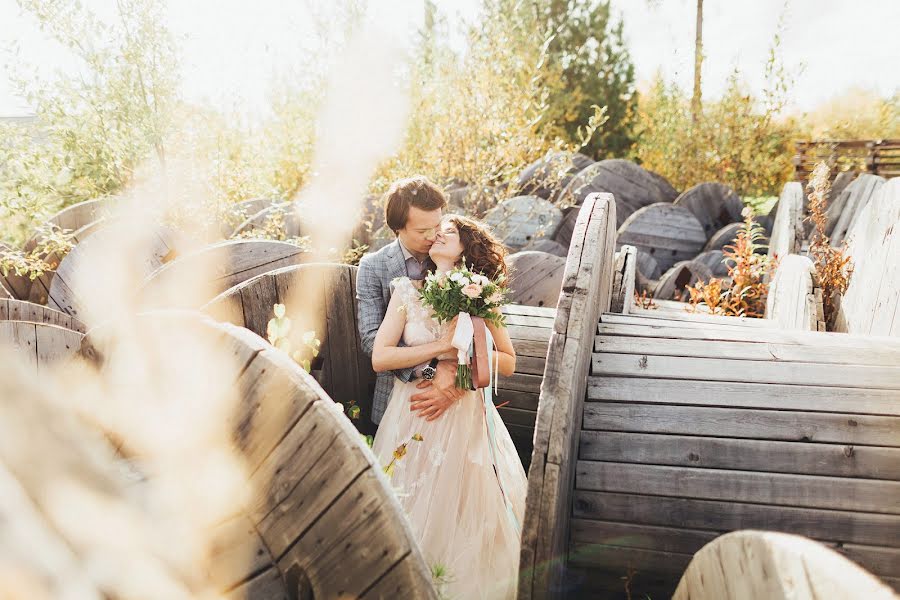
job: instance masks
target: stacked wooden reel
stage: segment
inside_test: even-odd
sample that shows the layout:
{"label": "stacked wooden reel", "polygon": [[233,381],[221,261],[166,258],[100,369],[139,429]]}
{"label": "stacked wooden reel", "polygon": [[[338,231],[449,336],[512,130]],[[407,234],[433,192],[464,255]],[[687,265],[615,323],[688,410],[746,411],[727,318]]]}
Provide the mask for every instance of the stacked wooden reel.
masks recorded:
{"label": "stacked wooden reel", "polygon": [[[743,202],[730,187],[717,183],[701,183],[680,194],[661,176],[626,160],[606,160],[590,164],[574,174],[565,172],[565,183],[558,192],[546,190],[540,175],[559,165],[562,159],[555,154],[548,159],[530,166],[521,174],[519,183],[524,189],[540,191],[547,198],[563,208],[559,225],[551,233],[545,225],[547,219],[530,219],[531,214],[546,214],[550,209],[550,202],[536,196],[512,199],[500,204],[494,212],[518,224],[513,235],[500,224],[494,224],[491,213],[487,218],[510,249],[509,265],[513,268],[512,300],[517,303],[539,306],[552,306],[558,294],[562,268],[556,258],[567,253],[580,205],[588,194],[595,192],[612,192],[617,204],[618,247],[633,246],[636,252],[636,288],[662,300],[681,298],[686,286],[714,277],[725,278],[729,274],[722,250],[734,242],[742,225]],[[774,224],[775,212],[756,219],[769,234]]]}

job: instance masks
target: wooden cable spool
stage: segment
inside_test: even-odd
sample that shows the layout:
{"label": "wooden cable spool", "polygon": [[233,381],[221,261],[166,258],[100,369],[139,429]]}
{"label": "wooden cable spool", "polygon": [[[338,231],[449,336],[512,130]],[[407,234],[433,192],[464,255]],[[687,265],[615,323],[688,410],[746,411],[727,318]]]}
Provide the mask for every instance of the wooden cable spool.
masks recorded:
{"label": "wooden cable spool", "polygon": [[[44,369],[72,356],[79,350],[84,334],[80,331],[50,323],[19,320],[8,320],[0,319],[0,345],[12,348],[36,374],[40,375]],[[2,304],[7,301],[0,301],[0,311],[2,311]]]}
{"label": "wooden cable spool", "polygon": [[813,293],[813,276],[816,268],[808,257],[792,254],[782,258],[770,284],[767,299],[765,316],[781,329],[809,331],[818,331],[818,319]]}
{"label": "wooden cable spool", "polygon": [[728,186],[720,183],[709,182],[696,185],[682,193],[673,203],[677,206],[681,206],[691,211],[701,224],[708,238],[727,224],[741,221],[744,205],[739,196]]}
{"label": "wooden cable spool", "polygon": [[[227,290],[209,302],[203,310],[217,319],[244,327],[263,337],[267,336],[267,323],[274,317],[273,308],[275,304],[285,304],[288,317],[292,319],[292,332],[296,337],[312,329],[322,344],[318,358],[312,364],[313,371],[322,386],[333,399],[348,405],[353,400],[361,408],[360,428],[374,434],[374,426],[371,422],[371,402],[374,391],[375,379],[370,358],[362,352],[357,325],[357,307],[355,293],[356,267],[329,263],[312,263],[281,268],[258,275]],[[294,347],[300,347],[299,341],[294,339]],[[307,313],[314,308],[317,312],[312,314]]]}
{"label": "wooden cable spool", "polygon": [[724,254],[721,250],[707,250],[696,256],[693,260],[703,264],[711,270],[712,276],[721,278],[728,276],[728,266]]}
{"label": "wooden cable spool", "polygon": [[[83,296],[97,292],[93,289],[104,281],[103,265],[109,261],[126,260],[130,266],[119,271],[129,280],[120,287],[136,294],[140,290],[146,277],[164,264],[173,260],[179,255],[179,248],[186,248],[187,242],[173,231],[163,227],[150,228],[139,232],[126,229],[124,223],[119,223],[106,227],[75,247],[61,262],[51,282],[48,297],[48,306],[78,318],[89,325],[93,325],[89,316],[84,314]],[[107,307],[96,305],[90,308],[94,318],[104,318]]]}
{"label": "wooden cable spool", "polygon": [[[83,229],[90,224],[110,218],[114,210],[121,199],[116,197],[105,197],[102,198],[84,201],[67,207],[59,211],[47,219],[47,223],[57,226],[61,229],[76,232]],[[23,249],[27,252],[31,251],[40,241],[36,233],[26,243]]]}
{"label": "wooden cable spool", "polygon": [[563,217],[557,230],[553,236],[553,240],[568,249],[571,241],[580,206],[571,206],[563,210]]}
{"label": "wooden cable spool", "polygon": [[568,251],[568,247],[554,240],[546,239],[540,239],[530,243],[522,250],[529,251],[535,251],[548,253],[556,256],[563,257],[567,256]]}
{"label": "wooden cable spool", "polygon": [[885,179],[878,176],[867,174],[862,174],[844,190],[849,193],[839,216],[831,231],[830,238],[831,245],[837,247],[844,241],[861,213],[878,190],[885,183]]}
{"label": "wooden cable spool", "polygon": [[[61,259],[58,254],[53,253],[48,256],[43,257],[43,260],[50,265],[52,269],[44,272],[33,281],[29,289],[27,300],[37,304],[47,304],[52,280],[59,266]],[[99,217],[98,219],[84,226],[71,234],[71,242],[75,245],[79,244],[102,227],[110,222],[106,217]]]}
{"label": "wooden cable spool", "polygon": [[294,208],[294,202],[281,202],[265,207],[246,219],[235,228],[229,237],[253,237],[253,230],[267,227],[276,229],[287,238],[303,235],[304,230],[303,221]]}
{"label": "wooden cable spool", "polygon": [[592,159],[580,153],[552,152],[528,165],[518,176],[517,185],[520,193],[526,195],[534,195],[547,200],[554,201],[575,175],[594,163]]}
{"label": "wooden cable spool", "polygon": [[800,183],[796,182],[789,182],[784,186],[777,205],[777,210],[769,243],[768,254],[769,258],[780,257],[799,252],[801,239],[803,234],[802,215],[803,195]]}
{"label": "wooden cable spool", "polygon": [[823,598],[834,600],[854,600],[860,598],[875,600],[892,600],[896,597],[892,590],[870,573],[826,546],[804,537],[776,532],[743,530],[729,533],[714,539],[693,556],[676,589],[673,600],[737,600],[741,598],[764,598],[772,600],[817,600]]}
{"label": "wooden cable spool", "polygon": [[667,203],[656,203],[634,212],[618,229],[617,245],[629,244],[651,255],[658,263],[661,270],[666,270],[679,261],[691,259],[698,254],[708,239],[703,227],[691,211],[684,207]]}
{"label": "wooden cable spool", "polygon": [[[153,355],[181,339],[204,354],[206,360],[230,376],[238,396],[234,413],[228,419],[234,447],[243,459],[251,493],[247,502],[212,531],[214,542],[209,578],[228,598],[258,600],[301,596],[305,598],[370,598],[409,597],[437,599],[429,570],[381,466],[346,417],[341,414],[319,385],[285,354],[246,329],[182,311],[145,312],[133,326],[140,339],[147,339],[148,364],[165,378],[165,370],[183,368],[163,355]],[[84,354],[101,367],[118,350],[115,339],[105,339],[101,328],[86,341]]]}
{"label": "wooden cable spool", "polygon": [[555,307],[559,298],[566,259],[545,252],[529,251],[522,251],[507,256],[506,261],[511,273],[509,285],[510,292],[509,301],[515,304],[543,307]]}
{"label": "wooden cable spool", "polygon": [[550,202],[536,196],[520,196],[503,201],[484,216],[484,222],[491,226],[495,235],[509,248],[513,250],[519,250],[531,242],[539,239],[552,237],[562,221],[562,212]]}
{"label": "wooden cable spool", "polygon": [[21,321],[54,325],[82,333],[86,333],[86,326],[74,317],[60,311],[45,306],[21,300],[11,299],[0,299],[0,321]]}
{"label": "wooden cable spool", "polygon": [[560,196],[560,202],[579,205],[589,193],[604,192],[613,194],[617,204],[617,217],[619,227],[635,211],[652,204],[662,202],[671,203],[678,194],[659,174],[653,174],[630,161],[619,159],[611,159],[598,162],[581,171],[570,181]]}
{"label": "wooden cable spool", "polygon": [[882,185],[860,213],[849,235],[848,254],[853,265],[853,271],[846,291],[841,298],[834,325],[834,331],[883,336],[900,336],[900,257],[900,191],[900,179],[895,178]]}
{"label": "wooden cable spool", "polygon": [[[148,276],[142,293],[144,306],[156,308],[198,308],[219,294],[240,283],[261,274],[280,268],[305,262],[308,255],[304,250],[290,243],[268,240],[251,240],[247,239],[221,242],[180,257],[164,265]],[[191,286],[181,295],[178,290],[187,287]]]}
{"label": "wooden cable spool", "polygon": [[636,257],[636,264],[637,272],[646,278],[656,280],[661,276],[662,272],[656,259],[650,254],[642,250],[637,250]]}
{"label": "wooden cable spool", "polygon": [[700,281],[708,282],[712,277],[712,271],[704,264],[695,260],[678,262],[661,276],[654,290],[653,297],[662,300],[681,299],[687,285],[695,286]]}
{"label": "wooden cable spool", "polygon": [[744,222],[737,222],[726,225],[712,235],[704,246],[703,251],[723,250],[725,246],[732,245],[736,242],[738,233],[744,226]]}

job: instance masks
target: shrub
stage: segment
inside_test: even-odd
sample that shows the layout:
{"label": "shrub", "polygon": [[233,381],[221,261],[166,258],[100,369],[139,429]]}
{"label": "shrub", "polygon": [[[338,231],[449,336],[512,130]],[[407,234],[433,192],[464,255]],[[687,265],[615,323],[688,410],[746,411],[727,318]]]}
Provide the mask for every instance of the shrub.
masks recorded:
{"label": "shrub", "polygon": [[764,317],[768,290],[768,280],[774,273],[778,263],[757,251],[765,247],[759,241],[765,238],[763,228],[753,221],[753,212],[748,208],[744,208],[744,226],[739,230],[734,244],[725,246],[723,250],[724,260],[728,267],[728,279],[712,278],[706,282],[700,281],[694,286],[687,286],[686,290],[689,294],[689,302],[695,308],[701,304],[706,305],[712,314],[731,316],[756,317]]}

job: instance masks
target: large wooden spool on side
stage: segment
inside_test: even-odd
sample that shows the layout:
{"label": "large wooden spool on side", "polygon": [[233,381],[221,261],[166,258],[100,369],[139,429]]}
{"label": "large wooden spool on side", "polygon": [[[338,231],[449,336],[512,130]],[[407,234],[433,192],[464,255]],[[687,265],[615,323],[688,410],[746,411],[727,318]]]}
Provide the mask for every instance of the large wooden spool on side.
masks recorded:
{"label": "large wooden spool on side", "polygon": [[[236,449],[243,458],[253,492],[247,505],[214,530],[215,547],[210,578],[229,599],[266,600],[273,598],[354,598],[437,597],[428,568],[381,467],[356,431],[318,384],[286,355],[246,329],[185,312],[165,311],[140,316],[134,326],[141,339],[153,340],[163,352],[166,339],[202,340],[201,347],[218,352],[214,362],[231,375],[239,396],[236,411],[229,420]],[[101,327],[97,340],[87,339],[84,354],[101,365],[117,350],[116,341],[103,339]],[[167,364],[165,360],[155,360],[154,369]]]}
{"label": "large wooden spool on side", "polygon": [[772,600],[854,600],[864,598],[871,600],[892,600],[896,597],[892,590],[862,568],[822,544],[800,536],[766,531],[736,531],[716,538],[695,554],[680,581],[672,600],[738,600],[746,598],[764,598]]}
{"label": "large wooden spool on side", "polygon": [[652,255],[662,271],[667,270],[677,262],[694,258],[702,249],[707,240],[707,236],[701,224],[689,210],[681,206],[665,203],[656,203],[637,210],[618,228],[617,244],[620,246],[626,244],[635,246],[639,250]]}
{"label": "large wooden spool on side", "polygon": [[[197,308],[228,289],[256,276],[279,268],[304,262],[308,254],[302,249],[292,244],[280,241],[247,239],[221,242],[183,256],[162,266],[147,277],[143,292],[145,306],[159,308]],[[189,283],[194,291],[203,295],[189,294],[179,295],[179,288]]]}
{"label": "large wooden spool on side", "polygon": [[362,431],[374,433],[374,427],[371,423],[371,401],[374,390],[375,377],[370,360],[362,351],[357,324],[357,305],[355,293],[356,267],[327,263],[315,263],[285,267],[267,272],[247,280],[225,291],[206,305],[203,310],[219,320],[244,327],[261,336],[266,336],[268,321],[274,317],[273,308],[275,304],[286,304],[286,315],[292,319],[292,333],[298,335],[313,329],[322,344],[319,358],[313,364],[320,384],[334,400],[348,404],[354,400],[361,410],[360,422]]}
{"label": "large wooden spool on side", "polygon": [[565,577],[570,512],[577,454],[577,440],[585,394],[585,380],[590,368],[590,356],[599,313],[609,309],[613,284],[612,270],[615,246],[616,206],[611,194],[595,194],[588,197],[582,206],[566,263],[562,288],[550,340],[536,420],[532,458],[528,473],[528,491],[522,534],[518,599],[545,598],[554,590],[562,590]]}
{"label": "large wooden spool on side", "polygon": [[40,376],[44,370],[59,362],[72,356],[79,350],[84,333],[57,325],[40,322],[0,319],[0,345],[10,348],[23,359],[25,363],[34,369],[34,373]]}
{"label": "large wooden spool on side", "polygon": [[741,213],[744,207],[743,203],[738,195],[728,186],[720,183],[708,182],[699,184],[685,191],[674,201],[675,205],[684,207],[691,211],[700,222],[707,236],[711,237],[714,233],[731,223],[742,221]]}
{"label": "large wooden spool on side", "polygon": [[[158,227],[137,240],[124,229],[125,223],[118,223],[114,226],[106,227],[75,247],[61,262],[51,282],[47,306],[86,321],[82,314],[85,310],[83,296],[90,293],[89,287],[103,280],[103,264],[112,257],[128,261],[129,268],[121,268],[120,275],[129,279],[120,286],[134,293],[136,298],[142,282],[148,275],[175,258],[184,242],[175,232],[163,227]],[[103,307],[93,306],[97,318],[103,317]]]}
{"label": "large wooden spool on side", "polygon": [[86,332],[85,325],[72,316],[45,306],[30,302],[11,299],[0,299],[0,321],[24,321],[54,325],[82,333]]}
{"label": "large wooden spool on side", "polygon": [[544,252],[532,251],[523,251],[507,256],[506,262],[510,270],[509,299],[510,303],[541,307],[555,307],[559,296],[562,283],[565,258]]}

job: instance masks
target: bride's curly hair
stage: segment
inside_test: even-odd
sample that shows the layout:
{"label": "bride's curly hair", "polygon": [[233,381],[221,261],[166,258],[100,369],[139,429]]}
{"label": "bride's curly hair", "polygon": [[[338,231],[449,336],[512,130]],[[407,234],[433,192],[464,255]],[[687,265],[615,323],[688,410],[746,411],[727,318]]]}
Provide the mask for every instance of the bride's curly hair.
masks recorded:
{"label": "bride's curly hair", "polygon": [[468,217],[453,214],[446,219],[455,225],[459,233],[460,241],[463,248],[463,257],[469,269],[474,273],[481,273],[494,281],[501,273],[504,277],[503,288],[508,284],[509,273],[505,260],[507,253],[505,246],[496,238],[487,225]]}

